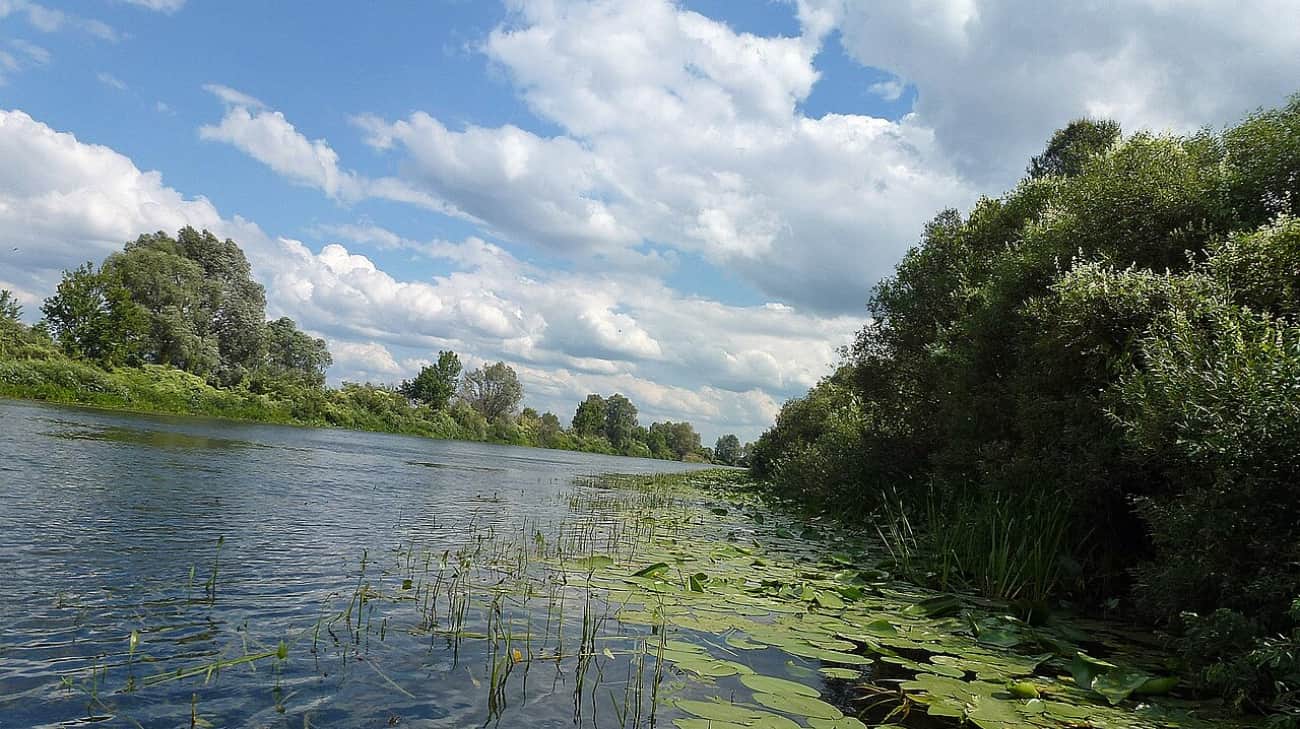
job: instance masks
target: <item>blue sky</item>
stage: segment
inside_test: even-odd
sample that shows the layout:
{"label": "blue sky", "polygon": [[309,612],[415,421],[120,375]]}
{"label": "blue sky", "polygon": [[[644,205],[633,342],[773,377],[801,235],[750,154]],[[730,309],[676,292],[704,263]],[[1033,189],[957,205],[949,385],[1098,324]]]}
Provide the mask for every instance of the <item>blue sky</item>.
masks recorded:
{"label": "blue sky", "polygon": [[936,212],[1009,187],[1052,130],[1083,114],[1115,116],[1127,128],[1178,131],[1231,121],[1255,106],[1281,104],[1300,74],[1295,34],[1248,20],[1276,10],[1270,1],[1179,9],[1151,0],[1108,13],[1024,2],[948,0],[883,5],[842,0],[756,1],[513,0],[381,4],[119,0],[65,3],[0,0],[0,232],[22,250],[0,258],[0,282],[35,308],[64,268],[104,255],[143,230],[191,224],[209,227],[245,245],[275,313],[286,313],[329,340],[336,357],[332,379],[398,380],[449,347],[472,362],[506,360],[522,373],[530,405],[567,415],[586,392],[625,392],[642,408],[642,420],[692,419],[709,439],[727,431],[754,438],[784,401],[824,375],[865,318],[864,300]]}

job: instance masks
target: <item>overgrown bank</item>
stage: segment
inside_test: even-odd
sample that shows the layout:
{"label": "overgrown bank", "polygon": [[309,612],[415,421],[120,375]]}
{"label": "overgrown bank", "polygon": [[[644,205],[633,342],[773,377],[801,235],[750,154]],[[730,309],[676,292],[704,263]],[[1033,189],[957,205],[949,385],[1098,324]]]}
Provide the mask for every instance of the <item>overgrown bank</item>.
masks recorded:
{"label": "overgrown bank", "polygon": [[1113,122],[1078,121],[1056,134],[1018,187],[1000,197],[983,199],[966,215],[944,210],[870,300],[871,316],[839,369],[802,398],[789,402],[754,448],[752,471],[780,495],[879,524],[900,565],[916,579],[939,586],[962,585],[1018,602],[1026,616],[1066,602],[1143,618],[1161,626],[1188,670],[1242,708],[1271,711],[1294,725],[1300,718],[1300,611],[1300,250],[1300,96],[1283,108],[1258,112],[1223,132],[1123,137]]}
{"label": "overgrown bank", "polygon": [[221,416],[269,422],[325,426],[673,460],[736,464],[744,455],[734,434],[719,438],[714,448],[705,447],[691,423],[666,421],[641,426],[636,405],[622,394],[590,395],[577,407],[569,428],[554,414],[523,407],[524,388],[513,368],[500,362],[465,371],[456,352],[442,351],[413,377],[398,384],[345,382],[338,388],[326,386],[326,372],[333,360],[325,341],[300,330],[287,316],[267,322],[265,293],[238,244],[186,227],[174,237],[162,232],[140,236],[96,266],[92,262],[65,273],[55,293],[41,305],[42,318],[31,327],[23,322],[22,308],[9,291],[0,290],[0,395],[131,410]]}

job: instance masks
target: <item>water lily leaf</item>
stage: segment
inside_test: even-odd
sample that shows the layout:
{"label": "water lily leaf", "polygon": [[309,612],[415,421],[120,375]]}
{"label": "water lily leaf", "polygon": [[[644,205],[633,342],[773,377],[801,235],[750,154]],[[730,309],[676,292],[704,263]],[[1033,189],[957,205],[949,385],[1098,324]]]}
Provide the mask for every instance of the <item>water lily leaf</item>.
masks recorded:
{"label": "water lily leaf", "polygon": [[[866,725],[861,721],[852,717],[843,717],[836,719],[808,718],[808,725],[813,729],[866,729]],[[892,725],[878,725],[881,726],[894,726]]]}
{"label": "water lily leaf", "polygon": [[638,577],[646,577],[657,576],[665,572],[670,568],[667,562],[656,562],[632,574]]}
{"label": "water lily leaf", "polygon": [[1141,671],[1118,669],[1106,672],[1096,676],[1092,682],[1091,689],[1105,698],[1111,705],[1115,705],[1123,701],[1153,678],[1150,674]]}
{"label": "water lily leaf", "polygon": [[961,606],[960,600],[952,595],[940,595],[928,598],[902,609],[903,614],[930,617],[938,617],[955,613]]}
{"label": "water lily leaf", "polygon": [[780,678],[756,674],[741,676],[740,682],[747,687],[757,692],[772,694],[784,694],[801,695],[816,698],[820,696],[820,692],[816,689],[801,683]]}
{"label": "water lily leaf", "polygon": [[713,700],[713,701],[678,699],[673,703],[676,707],[696,717],[713,722],[728,722],[741,726],[747,726],[763,717],[767,713],[749,707]]}
{"label": "water lily leaf", "polygon": [[814,602],[821,607],[829,609],[842,609],[845,604],[841,598],[833,592],[827,591],[817,591],[814,596]]}
{"label": "water lily leaf", "polygon": [[1114,664],[1091,657],[1082,652],[1076,652],[1070,666],[1070,670],[1077,686],[1086,690],[1091,689],[1093,682],[1097,676],[1116,668]]}
{"label": "water lily leaf", "polygon": [[825,667],[818,670],[820,673],[830,678],[846,680],[852,680],[861,676],[861,672],[857,670],[839,667]]}
{"label": "water lily leaf", "polygon": [[597,554],[589,556],[575,559],[569,564],[578,569],[592,571],[604,567],[612,566],[615,562],[612,558],[606,555],[601,555]]}
{"label": "water lily leaf", "polygon": [[1159,677],[1148,680],[1134,691],[1135,694],[1151,696],[1167,694],[1178,685],[1179,681],[1178,677]]}
{"label": "water lily leaf", "polygon": [[707,719],[695,717],[686,717],[673,719],[673,724],[680,729],[751,729],[751,725],[747,724]]}
{"label": "water lily leaf", "polygon": [[775,694],[759,693],[754,695],[754,700],[758,703],[769,708],[789,714],[811,718],[838,719],[843,717],[842,712],[835,707],[817,698],[792,694]]}

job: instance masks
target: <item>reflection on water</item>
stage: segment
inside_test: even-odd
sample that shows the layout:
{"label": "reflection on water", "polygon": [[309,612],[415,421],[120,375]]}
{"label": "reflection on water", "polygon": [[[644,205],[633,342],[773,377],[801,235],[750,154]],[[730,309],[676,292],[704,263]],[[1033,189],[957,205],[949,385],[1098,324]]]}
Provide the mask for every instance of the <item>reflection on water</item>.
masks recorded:
{"label": "reflection on water", "polygon": [[[652,626],[621,626],[583,585],[560,582],[516,589],[540,574],[528,560],[543,559],[567,539],[597,540],[610,523],[563,524],[570,509],[562,496],[576,475],[611,471],[646,472],[688,468],[680,464],[351,432],[117,414],[0,401],[5,430],[0,442],[0,726],[339,726],[515,726],[632,725],[628,707],[648,701],[656,676],[633,672],[630,655],[656,643]],[[605,649],[621,660],[606,662]]]}

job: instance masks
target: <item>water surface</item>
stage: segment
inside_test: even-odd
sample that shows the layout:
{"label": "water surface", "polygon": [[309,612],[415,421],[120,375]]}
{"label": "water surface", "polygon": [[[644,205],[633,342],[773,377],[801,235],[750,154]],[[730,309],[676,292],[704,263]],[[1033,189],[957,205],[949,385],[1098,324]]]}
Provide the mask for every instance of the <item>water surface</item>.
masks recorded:
{"label": "water surface", "polygon": [[[576,717],[563,674],[533,688],[524,705],[489,712],[475,646],[453,645],[415,624],[368,626],[350,639],[336,619],[321,637],[322,619],[357,597],[359,581],[395,589],[393,564],[455,552],[486,533],[514,533],[560,523],[570,509],[563,498],[577,475],[610,472],[641,473],[690,469],[686,464],[337,430],[308,429],[201,419],[133,415],[0,400],[0,727],[100,725],[143,726],[306,726],[470,726],[492,719],[499,726],[573,726]],[[145,686],[152,677],[278,650],[283,640],[289,658],[257,661],[197,676]]]}

